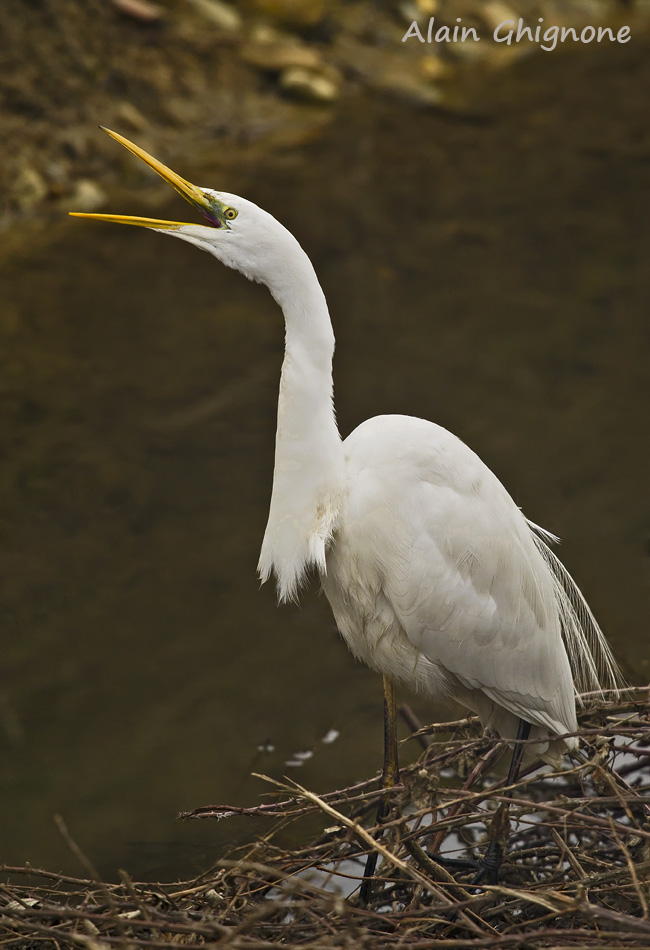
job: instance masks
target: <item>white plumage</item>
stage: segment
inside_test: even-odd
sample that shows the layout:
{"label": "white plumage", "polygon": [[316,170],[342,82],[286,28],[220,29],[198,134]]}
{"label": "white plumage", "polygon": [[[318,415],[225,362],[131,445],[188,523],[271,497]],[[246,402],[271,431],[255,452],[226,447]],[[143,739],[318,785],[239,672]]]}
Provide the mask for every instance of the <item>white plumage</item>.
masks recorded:
{"label": "white plumage", "polygon": [[266,284],[284,313],[286,341],[280,386],[273,491],[259,565],[263,581],[275,574],[281,599],[294,599],[309,568],[318,571],[341,633],[353,653],[372,668],[438,699],[449,695],[476,712],[484,725],[514,740],[520,718],[531,724],[538,752],[553,760],[576,741],[553,738],[576,730],[575,691],[616,685],[618,674],[612,655],[578,588],[544,542],[552,537],[528,522],[494,474],[464,443],[438,425],[416,418],[388,414],[368,420],[342,442],[336,423],[332,399],[332,365],[334,338],[325,299],[309,259],[290,232],[250,201],[230,194],[196,188],[120,136],[110,133],[171,183],[207,217],[208,225],[193,225],[109,215],[86,215],[153,228],[195,244],[251,279]]}
{"label": "white plumage", "polygon": [[345,440],[347,485],[344,494],[345,513],[328,557],[328,572],[323,584],[340,629],[353,652],[373,668],[435,697],[450,696],[474,710],[484,723],[506,738],[515,738],[520,717],[534,725],[531,736],[573,732],[577,729],[573,682],[567,654],[562,641],[555,582],[527,522],[497,478],[469,448],[445,429],[423,420],[402,416],[380,416],[363,424]]}

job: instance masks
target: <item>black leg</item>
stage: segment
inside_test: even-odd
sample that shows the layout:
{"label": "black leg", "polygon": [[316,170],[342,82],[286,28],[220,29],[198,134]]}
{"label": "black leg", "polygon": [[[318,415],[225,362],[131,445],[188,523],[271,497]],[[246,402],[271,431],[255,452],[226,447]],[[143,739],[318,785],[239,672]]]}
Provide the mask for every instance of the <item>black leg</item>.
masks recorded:
{"label": "black leg", "polygon": [[519,726],[507,779],[506,785],[511,785],[517,782],[525,749],[524,744],[529,737],[531,729],[531,724],[520,718]]}
{"label": "black leg", "polygon": [[[471,885],[478,885],[487,880],[491,884],[498,884],[498,874],[503,856],[503,847],[500,842],[508,837],[509,827],[508,803],[503,803],[496,811],[490,825],[490,840],[484,856],[477,861],[450,858],[439,854],[428,854],[431,858],[446,868],[460,870],[475,870],[476,874]],[[520,720],[506,783],[507,786],[514,784],[518,778],[524,751],[524,743],[530,735],[531,725],[524,720]]]}
{"label": "black leg", "polygon": [[[510,830],[509,813],[509,802],[503,802],[497,810],[490,825],[490,840],[485,854],[478,862],[478,870],[471,885],[478,885],[484,882],[497,885],[499,870],[503,857],[504,849],[501,841],[508,838]],[[525,747],[523,743],[527,740],[530,734],[531,724],[520,718],[518,731],[506,783],[509,786],[516,783],[518,779]]]}
{"label": "black leg", "polygon": [[[382,789],[393,787],[399,779],[399,774],[397,742],[396,705],[396,694],[394,682],[389,677],[383,676],[384,700],[384,759],[381,785]],[[364,877],[360,891],[360,899],[363,905],[368,904],[377,861],[377,851],[372,851],[368,856],[364,873]],[[387,798],[383,795],[379,803],[376,818],[376,824],[383,822],[387,816],[389,809]]]}

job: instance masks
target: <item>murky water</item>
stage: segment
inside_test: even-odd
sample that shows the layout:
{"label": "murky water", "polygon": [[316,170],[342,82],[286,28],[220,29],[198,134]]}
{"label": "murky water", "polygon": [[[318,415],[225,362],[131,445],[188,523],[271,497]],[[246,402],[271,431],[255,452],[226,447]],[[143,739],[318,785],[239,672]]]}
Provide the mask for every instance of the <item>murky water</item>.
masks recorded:
{"label": "murky water", "polygon": [[[82,848],[106,875],[124,866],[136,875],[175,874],[209,864],[223,844],[257,831],[250,822],[175,824],[176,812],[203,804],[253,802],[265,788],[250,771],[281,775],[295,750],[316,749],[299,781],[323,790],[375,772],[380,758],[380,682],[348,657],[323,600],[310,591],[299,608],[276,608],[272,589],[259,589],[255,568],[270,493],[276,391],[284,336],[280,316],[267,293],[188,246],[141,231],[66,220],[48,244],[4,266],[1,314],[4,452],[1,473],[3,667],[1,777],[3,859],[79,871],[52,822],[59,812]],[[401,103],[351,103],[319,144],[232,172],[207,168],[199,182],[244,193],[284,220],[311,254],[329,300],[337,337],[336,390],[340,426],[345,433],[370,415],[391,410],[427,416],[455,431],[497,472],[529,517],[567,539],[560,554],[585,591],[632,680],[648,681],[648,491],[650,174],[647,114],[648,57],[599,56],[538,61],[494,81],[478,114],[462,118],[411,111]],[[111,210],[147,213],[133,196]],[[342,734],[332,745],[319,741],[331,727]],[[161,214],[188,214],[178,199]],[[433,711],[415,700],[423,718]],[[257,751],[268,740],[276,751]]]}

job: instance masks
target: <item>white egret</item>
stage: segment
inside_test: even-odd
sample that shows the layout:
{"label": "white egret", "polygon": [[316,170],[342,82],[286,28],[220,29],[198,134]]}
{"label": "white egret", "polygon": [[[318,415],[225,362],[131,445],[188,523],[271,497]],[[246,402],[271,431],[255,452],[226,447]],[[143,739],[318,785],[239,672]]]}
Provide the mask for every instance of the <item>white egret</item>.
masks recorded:
{"label": "white egret", "polygon": [[293,235],[268,213],[242,197],[192,185],[119,134],[105,131],[158,173],[203,214],[206,223],[196,224],[109,214],[82,214],[78,216],[146,227],[190,242],[250,279],[266,285],[284,313],[286,339],[279,393],[274,474],[269,516],[258,566],[263,582],[275,575],[281,601],[295,598],[309,570],[318,572],[341,634],[355,656],[383,675],[387,710],[384,770],[384,786],[397,780],[394,681],[400,681],[435,699],[452,697],[476,713],[484,726],[516,744],[509,781],[516,780],[522,741],[530,736],[536,754],[553,762],[577,745],[576,737],[561,737],[577,731],[576,692],[617,685],[619,677],[613,656],[579,589],[546,544],[553,537],[527,520],[492,471],[462,441],[435,423],[401,415],[384,415],[367,420],[343,440],[336,424],[332,394],[332,362],[335,342],[327,304],[311,262]]}

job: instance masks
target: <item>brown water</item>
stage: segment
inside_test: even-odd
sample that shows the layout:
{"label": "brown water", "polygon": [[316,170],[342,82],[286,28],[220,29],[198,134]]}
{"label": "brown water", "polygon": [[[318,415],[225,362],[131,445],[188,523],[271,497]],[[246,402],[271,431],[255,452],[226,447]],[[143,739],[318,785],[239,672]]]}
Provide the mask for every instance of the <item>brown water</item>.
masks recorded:
{"label": "brown water", "polygon": [[[375,772],[380,758],[380,682],[348,657],[323,599],[309,592],[300,607],[276,608],[273,590],[257,586],[255,568],[270,493],[276,391],[282,350],[281,318],[267,293],[188,246],[146,232],[65,220],[33,252],[3,265],[1,388],[4,438],[1,493],[3,667],[0,718],[3,859],[80,871],[55,829],[53,814],[62,814],[74,838],[106,875],[126,866],[134,875],[172,875],[210,864],[223,844],[257,832],[250,822],[175,824],[176,812],[208,803],[252,803],[265,788],[250,771],[281,775],[294,751],[315,748],[315,756],[294,776],[321,791]],[[350,102],[320,143],[233,171],[204,168],[200,183],[244,193],[282,219],[311,254],[328,297],[338,340],[335,383],[340,424],[344,434],[369,415],[389,411],[426,415],[456,432],[497,472],[529,517],[567,539],[560,554],[583,588],[632,680],[647,681],[650,658],[648,635],[648,485],[650,184],[647,50],[537,59],[489,83],[477,114],[463,118],[413,111],[402,103]],[[111,210],[151,213],[132,196]],[[342,734],[332,745],[319,742],[333,726]],[[180,199],[160,214],[186,215]],[[415,701],[423,718],[433,710]],[[257,751],[269,739],[276,751]]]}

